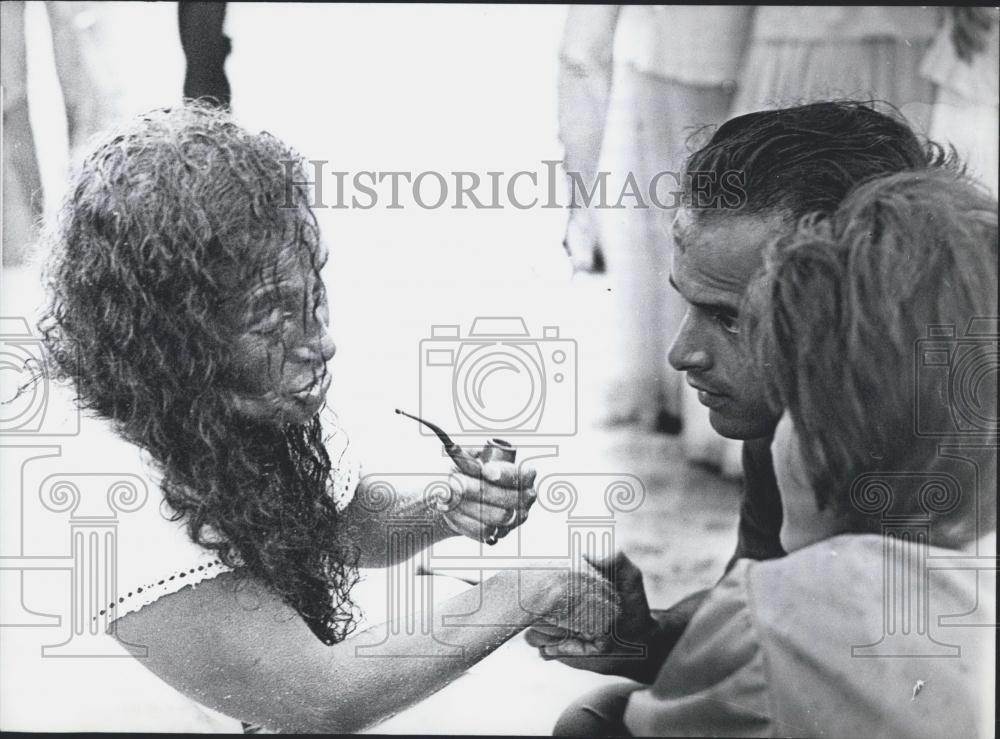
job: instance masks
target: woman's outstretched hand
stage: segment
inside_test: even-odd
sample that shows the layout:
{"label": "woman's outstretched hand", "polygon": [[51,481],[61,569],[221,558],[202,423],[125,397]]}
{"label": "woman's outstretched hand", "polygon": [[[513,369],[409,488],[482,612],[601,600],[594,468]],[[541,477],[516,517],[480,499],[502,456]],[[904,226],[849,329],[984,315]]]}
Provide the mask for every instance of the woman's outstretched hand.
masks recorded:
{"label": "woman's outstretched hand", "polygon": [[[662,661],[655,646],[659,626],[652,616],[643,585],[642,573],[622,551],[606,559],[592,562],[598,572],[611,580],[605,580],[617,606],[612,612],[614,631],[609,628],[600,634],[589,633],[578,624],[565,619],[549,617],[533,625],[526,633],[527,642],[538,649],[541,657],[547,660],[556,660],[573,667],[605,674],[619,675],[644,682],[650,682]],[[643,648],[638,655],[633,649],[638,646]],[[632,649],[622,650],[623,643]]]}
{"label": "woman's outstretched hand", "polygon": [[492,536],[501,538],[526,520],[530,509],[538,496],[534,488],[536,471],[529,466],[517,463],[494,460],[482,464],[480,476],[473,476],[454,469],[449,481],[453,496],[459,501],[456,506],[443,514],[443,519],[453,532],[481,541],[487,540]]}

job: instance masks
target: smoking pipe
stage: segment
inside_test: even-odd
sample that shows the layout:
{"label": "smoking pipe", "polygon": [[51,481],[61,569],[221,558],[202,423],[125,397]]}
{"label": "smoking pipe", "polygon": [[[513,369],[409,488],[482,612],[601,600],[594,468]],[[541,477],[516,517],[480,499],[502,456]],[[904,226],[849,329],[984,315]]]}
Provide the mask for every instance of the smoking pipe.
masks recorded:
{"label": "smoking pipe", "polygon": [[[478,456],[474,456],[453,441],[445,431],[435,424],[397,408],[394,413],[408,417],[424,425],[433,431],[443,444],[445,451],[454,462],[460,471],[467,475],[477,477],[481,475],[482,464],[495,460],[514,462],[516,458],[516,449],[507,441],[495,438],[488,441]],[[448,497],[438,496],[434,505],[440,510],[446,512],[451,510],[459,504],[461,497],[453,494],[449,491]],[[494,528],[493,532],[485,539],[486,543],[492,545],[496,543],[499,537],[499,528]]]}

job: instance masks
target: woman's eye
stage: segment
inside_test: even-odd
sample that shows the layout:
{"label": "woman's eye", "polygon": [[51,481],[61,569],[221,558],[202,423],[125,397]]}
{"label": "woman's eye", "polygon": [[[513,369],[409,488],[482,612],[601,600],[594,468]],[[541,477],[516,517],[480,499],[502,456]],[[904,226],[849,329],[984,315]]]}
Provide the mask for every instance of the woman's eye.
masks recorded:
{"label": "woman's eye", "polygon": [[713,315],[714,320],[727,332],[733,334],[740,334],[738,317],[736,314],[726,311],[716,311]]}
{"label": "woman's eye", "polygon": [[263,319],[257,322],[252,331],[258,334],[269,334],[274,333],[281,328],[286,323],[295,316],[290,311],[286,311],[279,308],[275,308]]}

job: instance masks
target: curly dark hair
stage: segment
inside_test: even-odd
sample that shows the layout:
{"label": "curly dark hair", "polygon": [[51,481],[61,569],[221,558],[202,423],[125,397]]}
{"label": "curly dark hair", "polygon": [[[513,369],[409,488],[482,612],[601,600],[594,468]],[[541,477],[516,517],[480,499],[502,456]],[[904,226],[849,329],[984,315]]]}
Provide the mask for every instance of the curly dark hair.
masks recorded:
{"label": "curly dark hair", "polygon": [[241,573],[258,577],[296,611],[324,644],[339,642],[353,630],[356,616],[348,593],[357,579],[357,549],[345,543],[329,487],[333,468],[319,414],[303,425],[257,422],[237,414],[228,385],[235,357],[225,326],[233,302],[241,299],[250,281],[270,272],[282,250],[294,249],[317,274],[318,226],[309,208],[301,157],[271,134],[246,132],[227,114],[204,104],[189,103],[148,113],[101,141],[73,176],[62,210],[47,234],[52,257],[45,274],[49,300],[39,326],[57,376],[74,382],[81,405],[110,420],[123,438],[147,451],[163,473],[162,492],[174,520],[185,520],[189,537]]}

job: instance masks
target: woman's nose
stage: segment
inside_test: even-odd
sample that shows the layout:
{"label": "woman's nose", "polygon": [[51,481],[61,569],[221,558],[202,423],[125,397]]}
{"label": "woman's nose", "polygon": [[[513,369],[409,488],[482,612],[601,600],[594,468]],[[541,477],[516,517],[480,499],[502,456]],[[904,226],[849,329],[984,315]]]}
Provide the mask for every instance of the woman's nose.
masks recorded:
{"label": "woman's nose", "polygon": [[296,360],[306,362],[312,362],[321,361],[324,363],[332,359],[336,352],[336,345],[331,334],[325,324],[320,326],[316,337],[302,346],[294,350],[293,355]]}
{"label": "woman's nose", "polygon": [[332,359],[336,353],[336,345],[331,333],[326,329],[324,327],[320,341],[319,349],[323,362],[326,362]]}

